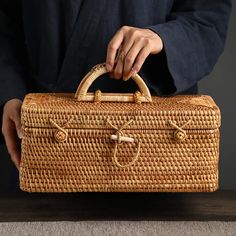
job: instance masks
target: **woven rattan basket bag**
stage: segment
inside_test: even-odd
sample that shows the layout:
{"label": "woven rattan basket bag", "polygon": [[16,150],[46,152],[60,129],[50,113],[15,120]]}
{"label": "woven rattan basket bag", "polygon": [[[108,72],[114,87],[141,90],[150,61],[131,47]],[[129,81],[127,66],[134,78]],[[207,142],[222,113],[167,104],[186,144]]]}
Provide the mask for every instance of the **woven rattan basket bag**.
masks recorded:
{"label": "woven rattan basket bag", "polygon": [[98,77],[107,72],[103,63],[94,67],[82,80],[75,94],[41,93],[29,94],[25,97],[22,107],[22,122],[23,128],[22,151],[22,158],[20,168],[20,188],[25,191],[32,192],[81,192],[90,191],[113,192],[210,192],[218,189],[219,128],[220,124],[220,111],[211,97],[203,95],[181,95],[170,97],[151,96],[146,85],[139,75],[132,76],[140,90],[133,94],[125,94],[103,93],[99,90],[94,93],[88,92],[90,86]]}

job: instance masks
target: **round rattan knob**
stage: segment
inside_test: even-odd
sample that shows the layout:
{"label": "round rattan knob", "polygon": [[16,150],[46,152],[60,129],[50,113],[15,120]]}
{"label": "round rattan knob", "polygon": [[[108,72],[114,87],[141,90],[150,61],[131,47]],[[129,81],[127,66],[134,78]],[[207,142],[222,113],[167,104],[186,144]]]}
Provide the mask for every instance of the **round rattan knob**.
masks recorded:
{"label": "round rattan knob", "polygon": [[174,139],[177,141],[184,141],[185,140],[187,136],[186,132],[180,131],[178,130],[174,132]]}
{"label": "round rattan knob", "polygon": [[55,132],[54,137],[57,142],[62,142],[66,141],[67,137],[67,132],[63,131],[65,132],[61,131],[63,130],[59,130]]}

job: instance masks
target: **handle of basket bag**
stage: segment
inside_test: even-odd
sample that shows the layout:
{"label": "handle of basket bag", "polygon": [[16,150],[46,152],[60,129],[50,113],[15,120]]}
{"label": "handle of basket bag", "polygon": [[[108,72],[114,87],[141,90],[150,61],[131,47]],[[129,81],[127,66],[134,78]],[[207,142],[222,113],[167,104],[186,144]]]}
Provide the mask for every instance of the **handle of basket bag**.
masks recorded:
{"label": "handle of basket bag", "polygon": [[131,77],[138,86],[140,91],[137,91],[135,94],[131,93],[103,93],[102,94],[100,90],[98,90],[94,93],[89,93],[88,90],[92,83],[100,76],[106,73],[108,73],[105,63],[102,63],[97,65],[93,67],[89,73],[83,78],[79,85],[75,94],[75,99],[77,99],[77,101],[95,101],[99,102],[101,101],[124,102],[134,102],[138,103],[143,102],[152,102],[152,98],[149,90],[147,86],[141,77],[137,74]]}

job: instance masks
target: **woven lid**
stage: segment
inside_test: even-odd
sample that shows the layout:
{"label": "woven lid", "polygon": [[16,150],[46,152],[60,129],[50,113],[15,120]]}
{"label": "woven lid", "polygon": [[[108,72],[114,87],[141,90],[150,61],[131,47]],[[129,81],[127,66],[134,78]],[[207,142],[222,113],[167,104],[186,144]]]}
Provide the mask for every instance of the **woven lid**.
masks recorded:
{"label": "woven lid", "polygon": [[98,103],[92,102],[82,102],[74,99],[74,94],[46,93],[37,93],[33,94],[28,94],[25,98],[22,107],[22,125],[29,127],[51,128],[52,126],[49,120],[51,119],[59,125],[65,124],[69,121],[67,128],[88,129],[111,129],[111,126],[106,123],[108,118],[113,125],[120,126],[131,119],[133,120],[125,129],[143,130],[144,129],[173,129],[169,122],[173,122],[180,127],[185,125],[184,129],[216,129],[220,127],[220,111],[218,107],[210,96],[202,95],[181,95],[170,97],[162,97],[152,96],[152,102],[138,104],[134,103],[112,102],[102,102]]}

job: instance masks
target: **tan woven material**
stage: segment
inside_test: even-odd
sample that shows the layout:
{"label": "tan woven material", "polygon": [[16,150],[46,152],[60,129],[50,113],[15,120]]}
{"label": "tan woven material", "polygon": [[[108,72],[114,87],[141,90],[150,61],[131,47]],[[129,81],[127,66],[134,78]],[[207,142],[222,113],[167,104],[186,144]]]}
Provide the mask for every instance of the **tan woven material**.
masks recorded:
{"label": "tan woven material", "polygon": [[22,159],[20,167],[20,189],[30,192],[79,192],[83,191],[124,192],[136,191],[143,192],[210,192],[218,189],[219,134],[220,120],[220,111],[211,97],[204,95],[180,95],[172,97],[165,97],[151,96],[145,84],[138,75],[133,77],[140,90],[134,94],[103,94],[101,90],[94,93],[87,93],[89,87],[96,78],[106,72],[104,64],[94,67],[91,72],[86,75],[75,94],[44,93],[29,94],[25,97],[22,108],[23,137],[22,142]]}

